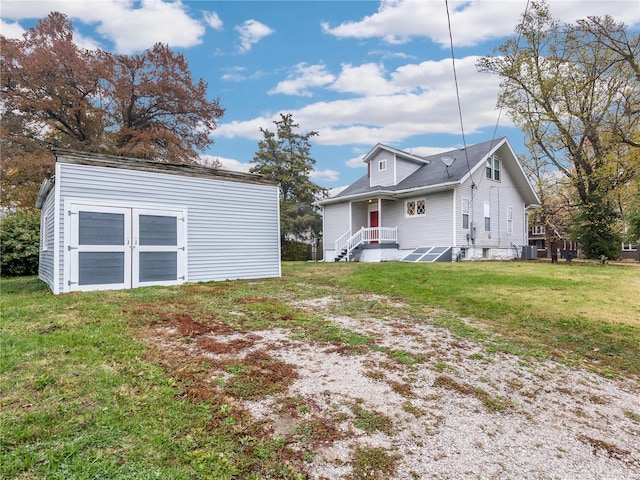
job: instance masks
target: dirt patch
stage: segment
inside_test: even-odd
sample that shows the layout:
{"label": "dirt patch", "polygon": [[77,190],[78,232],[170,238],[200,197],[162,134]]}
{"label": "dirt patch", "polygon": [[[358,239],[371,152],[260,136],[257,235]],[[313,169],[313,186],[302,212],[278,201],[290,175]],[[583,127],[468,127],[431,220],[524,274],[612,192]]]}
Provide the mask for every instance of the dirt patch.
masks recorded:
{"label": "dirt patch", "polygon": [[[225,429],[233,417],[235,431],[284,439],[291,461],[299,463],[310,479],[406,478],[462,479],[483,478],[528,478],[635,479],[640,477],[640,384],[635,380],[611,380],[557,363],[487,351],[481,344],[456,338],[446,329],[435,326],[431,318],[401,318],[402,305],[376,295],[386,313],[390,305],[401,313],[393,317],[334,315],[337,298],[325,297],[292,304],[297,310],[312,311],[331,323],[372,339],[364,345],[313,341],[285,328],[262,329],[248,333],[235,330],[219,319],[194,318],[189,314],[168,314],[146,328],[145,336],[154,347],[156,358],[181,385],[189,399],[210,401],[216,406],[210,428]],[[245,299],[239,306],[265,311],[266,319],[277,311],[273,300],[258,296]]]}

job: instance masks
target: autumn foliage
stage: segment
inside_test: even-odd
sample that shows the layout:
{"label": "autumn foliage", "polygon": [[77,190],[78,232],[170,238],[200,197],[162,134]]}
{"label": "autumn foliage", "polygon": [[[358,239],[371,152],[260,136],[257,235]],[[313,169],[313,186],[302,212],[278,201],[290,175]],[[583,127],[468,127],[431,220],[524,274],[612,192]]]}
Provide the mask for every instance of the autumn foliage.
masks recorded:
{"label": "autumn foliage", "polygon": [[5,207],[32,207],[40,183],[47,172],[51,173],[54,162],[48,148],[55,147],[136,157],[174,163],[192,163],[198,160],[198,153],[211,145],[210,133],[224,113],[218,98],[211,100],[207,99],[207,84],[201,79],[194,81],[185,57],[160,43],[137,55],[121,55],[99,50],[83,50],[73,42],[73,27],[68,18],[61,13],[53,13],[26,32],[19,41],[0,36],[1,64],[2,117],[0,133],[2,189],[1,204]]}

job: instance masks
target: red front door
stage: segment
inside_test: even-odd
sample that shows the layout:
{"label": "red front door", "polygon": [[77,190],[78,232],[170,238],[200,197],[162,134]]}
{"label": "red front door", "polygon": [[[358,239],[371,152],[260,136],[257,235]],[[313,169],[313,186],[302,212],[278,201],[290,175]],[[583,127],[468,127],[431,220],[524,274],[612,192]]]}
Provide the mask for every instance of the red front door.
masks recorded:
{"label": "red front door", "polygon": [[[370,225],[369,224],[370,228],[375,228],[379,227],[379,223],[378,211],[371,211],[370,213],[370,217],[369,221]],[[378,242],[378,231],[372,231],[371,236],[371,243],[373,244],[377,244]]]}

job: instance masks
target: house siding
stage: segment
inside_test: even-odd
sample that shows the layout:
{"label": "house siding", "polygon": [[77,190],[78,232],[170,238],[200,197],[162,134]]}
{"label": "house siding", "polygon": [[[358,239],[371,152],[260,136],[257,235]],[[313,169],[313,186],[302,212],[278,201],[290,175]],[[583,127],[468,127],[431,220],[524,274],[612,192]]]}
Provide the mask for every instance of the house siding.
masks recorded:
{"label": "house siding", "polygon": [[[390,152],[384,150],[377,153],[370,161],[370,186],[387,186],[394,185],[395,155]],[[383,171],[379,171],[379,162],[383,159],[387,160],[387,168]]]}
{"label": "house siding", "polygon": [[[65,220],[64,199],[72,199],[78,203],[97,203],[104,206],[125,205],[134,208],[144,207],[153,208],[157,206],[184,209],[188,210],[187,233],[187,280],[192,282],[244,278],[259,278],[280,276],[278,195],[276,186],[253,184],[198,177],[88,165],[67,164],[59,162],[59,173],[56,177],[60,190],[59,236],[63,240]],[[64,272],[64,242],[59,242],[60,272]],[[59,280],[61,291],[65,291],[62,273]]]}
{"label": "house siding", "polygon": [[396,157],[395,167],[396,169],[395,175],[396,179],[396,184],[399,183],[417,170],[421,165],[403,159],[398,157]]}
{"label": "house siding", "polygon": [[[462,198],[472,199],[470,207],[471,215],[470,222],[475,222],[476,228],[476,238],[475,247],[508,250],[521,250],[521,246],[527,244],[527,231],[525,223],[525,202],[513,180],[508,163],[503,161],[501,165],[501,178],[499,182],[486,178],[484,164],[480,165],[473,173],[471,177],[477,188],[473,196],[471,192],[472,179],[468,180],[458,187],[456,195],[456,245],[461,247],[472,246],[472,241],[467,239],[467,235],[471,231],[462,229],[462,216],[461,207]],[[490,204],[491,229],[490,233],[484,230],[484,203]],[[513,215],[513,230],[511,234],[507,233],[507,207],[511,207]],[[499,150],[496,155],[501,159],[505,158],[506,153]]]}
{"label": "house siding", "polygon": [[335,241],[350,229],[349,218],[349,202],[326,205],[324,208],[324,224],[323,241],[325,252],[331,250],[333,252]]}
{"label": "house siding", "polygon": [[[452,221],[451,216],[451,209],[453,194],[452,190],[428,195],[421,195],[404,198],[389,203],[392,207],[383,211],[385,225],[398,227],[398,243],[401,250],[413,249],[423,246],[449,246],[451,242]],[[407,217],[405,213],[405,201],[420,199],[426,199],[426,216]]]}
{"label": "house siding", "polygon": [[368,203],[364,202],[356,202],[352,204],[352,220],[351,229],[352,233],[356,232],[362,227],[368,227],[369,223],[369,218]]}

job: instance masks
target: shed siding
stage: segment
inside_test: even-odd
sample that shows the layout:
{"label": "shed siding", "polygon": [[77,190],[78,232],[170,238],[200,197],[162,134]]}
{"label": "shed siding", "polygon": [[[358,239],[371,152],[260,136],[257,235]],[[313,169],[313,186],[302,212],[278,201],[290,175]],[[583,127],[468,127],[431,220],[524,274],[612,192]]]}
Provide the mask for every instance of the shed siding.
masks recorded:
{"label": "shed siding", "polygon": [[[55,228],[55,220],[54,216],[55,208],[55,195],[53,189],[49,194],[42,208],[41,215],[41,226],[44,221],[44,227],[41,231],[42,238],[41,241],[41,248],[39,254],[39,262],[38,275],[41,280],[48,284],[52,291],[55,284],[54,278]],[[47,249],[43,250],[45,244]]]}
{"label": "shed siding", "polygon": [[[143,206],[147,207],[164,206],[187,209],[188,214],[187,250],[188,254],[187,281],[202,281],[244,278],[258,278],[278,276],[280,272],[279,255],[278,193],[275,186],[260,185],[206,178],[94,166],[60,163],[60,174],[56,178],[60,183],[60,238],[64,238],[64,199],[93,202],[106,206],[113,204],[134,207]],[[65,246],[60,244],[61,263]]]}

